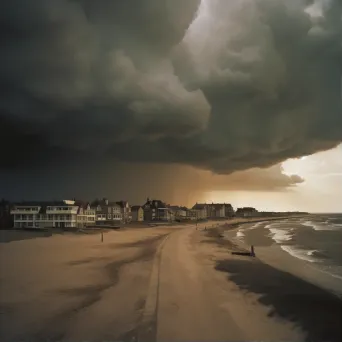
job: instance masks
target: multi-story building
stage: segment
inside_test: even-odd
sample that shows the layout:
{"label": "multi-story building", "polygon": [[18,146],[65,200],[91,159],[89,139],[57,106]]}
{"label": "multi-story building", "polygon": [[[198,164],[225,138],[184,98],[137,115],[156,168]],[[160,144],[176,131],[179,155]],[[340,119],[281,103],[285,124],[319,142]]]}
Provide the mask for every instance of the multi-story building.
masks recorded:
{"label": "multi-story building", "polygon": [[131,220],[135,222],[140,222],[144,221],[144,211],[142,207],[140,206],[132,206],[131,209]]}
{"label": "multi-story building", "polygon": [[14,224],[15,228],[72,228],[77,227],[77,220],[78,206],[76,205],[74,200],[62,200],[64,201],[44,202],[26,202],[15,204],[10,212],[13,216]]}
{"label": "multi-story building", "polygon": [[144,220],[147,221],[171,221],[175,218],[174,217],[173,213],[170,207],[160,200],[152,200],[148,198],[146,202],[143,206],[144,214]]}
{"label": "multi-story building", "polygon": [[259,212],[254,208],[250,207],[245,207],[241,208],[238,208],[236,212],[236,215],[240,217],[252,217],[259,216]]}
{"label": "multi-story building", "polygon": [[225,217],[230,218],[230,217],[234,217],[235,216],[235,212],[234,209],[231,204],[224,204],[225,206]]}
{"label": "multi-story building", "polygon": [[208,209],[209,209],[207,204],[196,203],[193,207],[192,210],[193,211],[191,214],[192,216],[195,212],[196,218],[197,220],[201,220],[209,218],[208,217]]}
{"label": "multi-story building", "polygon": [[96,212],[95,208],[91,208],[90,204],[89,203],[77,202],[78,206],[77,219],[77,227],[81,228],[84,227],[95,225],[96,221]]}
{"label": "multi-story building", "polygon": [[126,201],[119,201],[115,203],[120,206],[122,217],[123,222],[126,223],[130,222],[132,219],[131,207],[130,207],[128,202]]}
{"label": "multi-story building", "polygon": [[231,204],[219,203],[213,203],[209,204],[205,203],[196,203],[193,207],[193,209],[198,211],[198,214],[202,219],[205,218],[213,219],[226,218],[234,216],[234,210]]}
{"label": "multi-story building", "polygon": [[109,202],[108,198],[103,200],[99,201],[98,200],[92,203],[92,206],[95,210],[96,220],[96,224],[99,225],[116,225],[120,223],[122,223],[123,219],[121,208],[117,203],[113,202]]}

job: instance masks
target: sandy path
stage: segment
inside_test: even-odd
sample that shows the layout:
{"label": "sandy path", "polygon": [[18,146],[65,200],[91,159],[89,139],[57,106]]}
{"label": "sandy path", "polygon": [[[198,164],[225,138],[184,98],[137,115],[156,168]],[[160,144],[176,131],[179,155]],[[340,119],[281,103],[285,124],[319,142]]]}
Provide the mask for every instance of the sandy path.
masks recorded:
{"label": "sandy path", "polygon": [[0,278],[0,341],[24,340],[37,341],[77,341],[130,340],[130,336],[134,335],[144,308],[145,300],[149,285],[150,274],[155,251],[163,237],[171,231],[168,229],[146,229],[142,230],[116,231],[104,234],[104,242],[101,242],[101,234],[79,236],[70,234],[11,242],[0,244]]}
{"label": "sandy path", "polygon": [[269,308],[258,304],[257,297],[240,290],[238,286],[232,282],[227,280],[226,274],[215,270],[218,260],[225,257],[230,257],[226,250],[218,247],[214,240],[206,238],[203,231],[195,231],[191,229],[186,229],[171,235],[164,246],[161,263],[160,284],[157,318],[157,341],[214,341],[233,340],[237,341],[254,340],[272,341],[281,339],[295,341],[303,341],[303,333],[285,320],[281,321],[268,317]]}

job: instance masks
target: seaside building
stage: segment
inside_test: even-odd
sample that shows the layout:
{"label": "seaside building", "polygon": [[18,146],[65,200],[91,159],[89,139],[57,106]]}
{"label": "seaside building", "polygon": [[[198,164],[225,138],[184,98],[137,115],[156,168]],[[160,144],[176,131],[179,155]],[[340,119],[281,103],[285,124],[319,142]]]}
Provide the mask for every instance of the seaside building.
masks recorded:
{"label": "seaside building", "polygon": [[77,227],[80,228],[86,227],[88,226],[95,225],[96,219],[96,212],[95,208],[91,208],[90,203],[84,203],[79,201],[75,203],[78,205],[77,220]]}
{"label": "seaside building", "polygon": [[235,216],[235,212],[233,206],[230,204],[225,204],[224,202],[225,210],[225,216],[226,218],[230,218]]}
{"label": "seaside building", "polygon": [[250,207],[245,207],[241,208],[238,208],[236,212],[236,216],[243,217],[253,217],[260,216],[258,211],[254,208]]}
{"label": "seaside building", "polygon": [[147,221],[171,221],[174,219],[174,215],[172,211],[169,206],[160,200],[152,200],[148,198],[146,202],[143,206],[144,214],[144,220]]}
{"label": "seaside building", "polygon": [[131,221],[136,222],[140,222],[144,221],[144,209],[140,206],[136,205],[131,207]]}
{"label": "seaside building", "polygon": [[122,209],[120,205],[114,202],[109,202],[109,200],[105,198],[102,200],[97,200],[93,202],[91,206],[95,209],[96,215],[96,225],[116,225],[122,223],[123,221]]}
{"label": "seaside building", "polygon": [[14,227],[17,228],[77,228],[77,216],[79,207],[76,205],[74,200],[61,200],[63,201],[43,202],[25,202],[14,204],[11,213],[13,215]]}
{"label": "seaside building", "polygon": [[193,206],[192,211],[190,214],[190,217],[194,217],[195,214],[195,218],[194,219],[200,220],[207,219],[208,217],[209,206],[206,204],[197,203]]}
{"label": "seaside building", "polygon": [[131,207],[130,207],[128,202],[126,201],[119,201],[115,203],[120,206],[121,213],[122,217],[122,221],[125,223],[127,223],[131,221],[132,219]]}
{"label": "seaside building", "polygon": [[196,203],[193,207],[192,209],[198,211],[198,217],[201,219],[207,218],[212,219],[221,219],[233,217],[235,214],[234,210],[231,204],[221,203],[213,203],[209,204],[205,203]]}

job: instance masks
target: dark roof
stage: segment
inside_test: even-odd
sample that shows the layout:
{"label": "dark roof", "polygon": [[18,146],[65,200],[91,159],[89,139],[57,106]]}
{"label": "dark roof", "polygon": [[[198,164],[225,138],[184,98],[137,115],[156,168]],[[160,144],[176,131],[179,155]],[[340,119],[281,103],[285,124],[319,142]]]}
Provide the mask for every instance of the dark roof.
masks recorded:
{"label": "dark roof", "polygon": [[222,209],[224,206],[224,204],[222,204],[216,203],[218,204],[212,204],[212,205],[215,209],[216,210]]}
{"label": "dark roof", "polygon": [[237,212],[256,212],[257,210],[255,208],[251,207],[245,207],[241,208],[239,208],[238,207]]}
{"label": "dark roof", "polygon": [[135,205],[131,207],[131,211],[136,211],[140,209],[141,208],[143,208],[139,205]]}
{"label": "dark roof", "polygon": [[14,206],[63,206],[68,205],[61,201],[22,201],[24,202],[20,202],[14,203]]}
{"label": "dark roof", "polygon": [[168,206],[165,203],[160,200],[148,200],[143,206],[144,209],[146,209],[150,207],[151,208],[157,209],[158,208],[165,208]]}
{"label": "dark roof", "polygon": [[75,205],[76,205],[84,209],[86,209],[90,203],[85,201],[77,200],[75,201]]}
{"label": "dark roof", "polygon": [[202,209],[205,209],[207,206],[207,204],[196,203],[192,208],[193,209],[200,209],[198,210]]}

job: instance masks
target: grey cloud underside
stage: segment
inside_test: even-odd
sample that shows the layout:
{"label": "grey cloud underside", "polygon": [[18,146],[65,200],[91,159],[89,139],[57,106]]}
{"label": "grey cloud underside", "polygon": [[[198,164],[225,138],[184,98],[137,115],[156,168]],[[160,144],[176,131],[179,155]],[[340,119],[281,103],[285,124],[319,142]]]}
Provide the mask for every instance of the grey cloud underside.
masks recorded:
{"label": "grey cloud underside", "polygon": [[156,0],[94,1],[14,0],[0,5],[0,16],[2,51],[0,58],[0,143],[6,147],[5,157],[1,159],[0,166],[13,168],[38,163],[50,166],[49,161],[93,153],[118,161],[186,164],[223,174],[255,167],[268,167],[286,159],[332,148],[342,141],[341,77],[342,69],[341,3],[337,0],[316,1],[280,0],[276,2],[269,0],[210,1]]}

